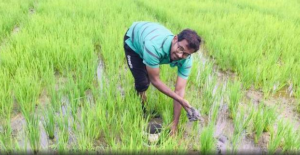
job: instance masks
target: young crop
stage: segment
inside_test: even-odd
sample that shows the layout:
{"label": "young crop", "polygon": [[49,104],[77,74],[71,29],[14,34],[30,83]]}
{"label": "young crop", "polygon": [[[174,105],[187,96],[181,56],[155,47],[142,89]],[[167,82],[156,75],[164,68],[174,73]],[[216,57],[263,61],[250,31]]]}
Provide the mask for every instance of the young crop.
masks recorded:
{"label": "young crop", "polygon": [[202,101],[202,105],[201,110],[202,108],[203,113],[207,115],[213,104],[216,98],[216,92],[218,88],[217,84],[216,83],[216,77],[214,76],[210,76],[205,84],[204,89],[203,87]]}
{"label": "young crop", "polygon": [[216,143],[216,139],[213,137],[214,135],[215,126],[213,124],[209,124],[208,126],[203,128],[200,136],[200,145],[201,145],[200,149],[200,153],[203,154],[210,154],[215,152]]}
{"label": "young crop", "polygon": [[285,124],[284,120],[280,120],[282,121],[278,121],[280,122],[278,123],[276,132],[274,131],[271,132],[271,137],[270,141],[268,145],[268,151],[270,154],[274,154],[279,146],[283,143],[284,136],[285,138],[287,134],[287,124]]}
{"label": "young crop", "polygon": [[[196,78],[197,84],[198,87],[202,87],[203,89],[203,87],[205,84],[205,83],[209,77],[213,70],[213,63],[212,63],[208,61],[207,61],[204,63],[199,65],[200,67],[200,69],[199,70]],[[201,62],[200,59],[199,61]]]}
{"label": "young crop", "polygon": [[63,129],[63,131],[58,132],[58,142],[56,148],[59,154],[63,154],[67,152],[68,150],[68,141],[65,140],[68,139],[68,135],[66,133],[68,132],[64,131],[67,129]]}
{"label": "young crop", "polygon": [[[256,112],[256,110],[253,104],[251,103],[250,103],[252,106],[248,108],[247,106],[247,109],[251,109],[250,110],[246,118],[246,119],[243,124],[243,129],[245,129],[249,127],[251,120],[253,120],[255,116]],[[243,108],[241,111],[245,111]],[[246,112],[241,112],[244,113]]]}
{"label": "young crop", "polygon": [[11,81],[8,75],[8,72],[4,70],[3,70],[1,71],[0,72],[0,77],[2,78],[0,82],[0,117],[0,122],[2,118],[4,119],[8,119],[10,120],[12,108],[13,106],[13,101],[12,88]]}
{"label": "young crop", "polygon": [[284,120],[287,122],[285,123],[286,127],[285,131],[286,133],[284,137],[283,136],[284,142],[284,146],[283,144],[282,152],[289,154],[293,154],[299,152],[300,150],[300,138],[299,131],[294,129],[294,127],[290,121]]}
{"label": "young crop", "polygon": [[82,107],[80,123],[81,124],[80,127],[81,127],[78,131],[78,142],[79,150],[84,151],[90,151],[94,149],[93,144],[94,140],[99,136],[100,132],[99,133],[98,121],[96,117],[97,116],[96,111],[93,110],[89,102],[84,102],[84,107]]}
{"label": "young crop", "polygon": [[229,89],[228,87],[229,101],[229,108],[231,115],[230,115],[233,120],[236,115],[237,110],[239,105],[240,100],[243,94],[242,95],[241,84],[239,81],[234,81],[234,83],[231,83],[228,85]]}
{"label": "young crop", "polygon": [[213,104],[211,109],[210,110],[209,117],[210,123],[215,124],[216,124],[216,123],[218,116],[220,108],[220,104],[219,101],[215,101],[215,102],[211,104]]}
{"label": "young crop", "polygon": [[33,113],[37,103],[37,99],[40,92],[40,83],[37,79],[36,75],[32,76],[31,73],[31,72],[24,70],[18,70],[18,73],[21,73],[16,75],[16,80],[14,84],[14,94],[18,103],[20,107],[21,111],[26,119],[27,123],[29,120],[30,114]]}
{"label": "young crop", "polygon": [[39,121],[39,117],[34,115],[35,114],[31,114],[28,121],[27,122],[26,130],[28,139],[29,139],[30,144],[32,151],[33,149],[34,154],[37,154],[39,152],[40,146],[40,134]]}
{"label": "young crop", "polygon": [[2,124],[2,132],[0,132],[0,150],[1,150],[6,153],[8,154],[12,153],[12,152],[14,148],[12,134],[12,128],[10,124],[11,120],[9,117],[6,121],[5,119],[3,126]]}
{"label": "young crop", "polygon": [[271,126],[274,122],[276,118],[275,110],[272,108],[264,106],[264,104],[262,103],[260,103],[256,113],[254,114],[253,119],[254,129],[256,134],[255,135],[255,143],[258,143],[258,140],[263,132],[264,131],[269,131],[271,130]]}
{"label": "young crop", "polygon": [[245,117],[246,119],[245,112],[242,110],[236,114],[236,118],[235,116],[233,120],[234,126],[234,130],[233,137],[232,141],[233,151],[234,152],[236,153],[238,146],[239,148],[238,144],[242,135],[242,134],[244,130],[243,126],[246,120]]}
{"label": "young crop", "polygon": [[44,114],[47,114],[44,116],[44,120],[43,124],[45,129],[47,133],[49,138],[52,139],[54,139],[55,122],[55,111],[52,106],[48,106],[47,109],[44,110]]}

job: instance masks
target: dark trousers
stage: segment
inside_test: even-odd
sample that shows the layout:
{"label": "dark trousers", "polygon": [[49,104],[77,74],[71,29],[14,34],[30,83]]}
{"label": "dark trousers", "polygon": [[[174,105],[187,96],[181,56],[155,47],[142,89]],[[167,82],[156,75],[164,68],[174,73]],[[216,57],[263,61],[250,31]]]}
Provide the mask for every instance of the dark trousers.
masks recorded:
{"label": "dark trousers", "polygon": [[135,88],[137,92],[143,92],[147,90],[149,86],[150,82],[146,68],[145,64],[143,63],[143,59],[125,43],[125,40],[129,38],[126,34],[128,32],[126,32],[124,36],[124,46],[125,56],[127,61],[128,67],[129,67],[134,78],[135,84]]}

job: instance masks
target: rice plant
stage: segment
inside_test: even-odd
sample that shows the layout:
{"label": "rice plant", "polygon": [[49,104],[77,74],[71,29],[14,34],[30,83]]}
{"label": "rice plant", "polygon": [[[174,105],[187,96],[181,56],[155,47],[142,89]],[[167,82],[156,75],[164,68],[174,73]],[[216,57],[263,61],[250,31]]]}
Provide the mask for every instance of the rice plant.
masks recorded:
{"label": "rice plant", "polygon": [[64,113],[61,109],[59,113],[59,114],[56,119],[57,121],[58,126],[59,130],[59,133],[62,135],[59,138],[61,143],[67,143],[69,140],[69,118],[70,114],[68,114],[70,110],[68,109],[67,108],[65,112]]}
{"label": "rice plant", "polygon": [[12,135],[12,128],[10,124],[11,120],[12,119],[8,119],[6,120],[5,120],[2,126],[3,129],[2,130],[0,133],[0,147],[3,152],[4,153],[11,154],[13,150],[15,147],[14,148],[14,143]]}
{"label": "rice plant", "polygon": [[210,110],[209,117],[209,119],[210,123],[215,124],[216,124],[216,123],[218,116],[220,108],[220,104],[219,101],[216,100],[213,104]]}
{"label": "rice plant", "polygon": [[2,81],[0,83],[0,88],[1,86],[0,93],[0,121],[3,119],[8,119],[10,120],[12,110],[13,106],[13,100],[12,87],[11,80],[10,78],[7,70],[4,70],[0,71],[0,76],[2,79]]}
{"label": "rice plant", "polygon": [[47,133],[49,138],[52,139],[54,139],[55,123],[55,112],[54,108],[52,108],[51,104],[49,107],[49,104],[45,110],[44,108],[44,115],[45,113],[44,120],[43,124],[45,129]]}
{"label": "rice plant", "polygon": [[238,143],[239,143],[241,137],[245,130],[243,126],[246,120],[246,117],[245,112],[246,111],[242,110],[236,114],[236,118],[235,116],[233,120],[234,126],[234,130],[233,134],[232,143],[233,149],[232,149],[234,153],[238,153],[236,152],[238,147],[239,147]]}
{"label": "rice plant", "polygon": [[214,76],[210,76],[205,84],[204,89],[203,87],[202,102],[201,108],[204,114],[208,115],[209,111],[211,108],[216,98],[216,94],[218,87],[216,83],[216,77]]}
{"label": "rice plant", "polygon": [[85,107],[82,107],[80,123],[80,127],[81,127],[78,131],[78,140],[77,140],[79,148],[78,149],[82,151],[92,151],[94,148],[93,144],[95,139],[99,136],[100,133],[98,124],[99,124],[97,119],[96,118],[97,114],[96,113],[91,106],[86,100],[84,106]]}
{"label": "rice plant", "polygon": [[29,116],[29,120],[27,122],[26,128],[26,132],[32,151],[33,149],[34,154],[37,154],[39,152],[40,146],[40,134],[39,121],[39,117],[36,115],[32,114]]}
{"label": "rice plant", "polygon": [[214,135],[215,126],[213,124],[209,124],[208,126],[203,128],[201,132],[200,139],[200,153],[203,154],[210,154],[215,153],[216,147],[216,139],[213,137]]}
{"label": "rice plant", "polygon": [[56,150],[57,150],[59,154],[64,154],[68,152],[68,142],[65,140],[68,139],[68,135],[66,133],[68,132],[64,131],[67,129],[63,129],[62,131],[58,132],[58,141],[56,146]]}
{"label": "rice plant", "polygon": [[274,109],[270,107],[264,106],[264,104],[262,103],[260,103],[258,108],[256,112],[253,117],[253,121],[255,134],[255,143],[258,143],[258,141],[261,135],[264,131],[270,131],[271,129],[271,127],[276,119],[276,114]]}
{"label": "rice plant", "polygon": [[[252,103],[249,104],[245,106],[247,106],[246,109],[241,109],[241,111],[244,111],[250,109],[249,114],[248,112],[247,117],[243,124],[243,128],[246,129],[249,127],[251,120],[252,122],[256,114],[256,109]],[[244,113],[246,112],[241,112]],[[249,106],[251,107],[248,107]]]}
{"label": "rice plant", "polygon": [[25,75],[27,74],[31,75],[32,74],[28,71],[24,70],[22,71],[20,70],[17,72],[21,74],[16,76],[16,80],[14,84],[14,94],[19,105],[22,113],[26,119],[26,121],[29,121],[29,116],[34,110],[37,104],[37,99],[41,89],[40,86],[40,82],[35,78],[37,78],[36,75],[31,76]]}
{"label": "rice plant", "polygon": [[231,83],[229,83],[228,87],[229,101],[229,105],[228,103],[230,112],[231,115],[229,116],[233,119],[235,118],[238,107],[243,94],[242,95],[241,84],[239,81],[235,81]]}
{"label": "rice plant", "polygon": [[291,121],[285,120],[287,122],[284,125],[286,126],[285,133],[286,133],[284,137],[283,136],[284,141],[284,145],[282,147],[282,152],[284,153],[291,154],[296,153],[300,151],[300,135],[296,133],[300,132],[294,128]]}
{"label": "rice plant", "polygon": [[281,120],[277,125],[277,129],[276,131],[272,131],[271,133],[271,137],[270,141],[268,145],[268,153],[273,154],[275,153],[279,146],[283,144],[283,140],[285,136],[286,138],[287,132],[287,124],[283,121],[285,120]]}

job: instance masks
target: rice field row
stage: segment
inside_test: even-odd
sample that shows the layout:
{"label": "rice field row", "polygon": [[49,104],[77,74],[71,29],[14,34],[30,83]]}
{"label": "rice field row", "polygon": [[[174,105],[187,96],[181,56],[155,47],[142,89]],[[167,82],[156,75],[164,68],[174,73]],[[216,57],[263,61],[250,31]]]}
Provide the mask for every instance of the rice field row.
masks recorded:
{"label": "rice field row", "polygon": [[34,2],[33,0],[28,0],[22,1],[22,3],[21,4],[19,0],[2,0],[0,3],[0,18],[1,16],[0,25],[0,42],[1,40],[1,43],[4,38],[9,36],[9,35],[15,27],[17,27],[22,21],[26,21],[26,20],[28,16],[29,9],[33,8]]}
{"label": "rice field row", "polygon": [[[267,92],[272,82],[279,82],[278,90],[284,84],[283,73],[273,81],[267,80],[263,82],[259,79],[253,80],[250,72],[254,59],[263,60],[251,50],[248,41],[244,40],[242,36],[254,40],[249,34],[259,37],[264,35],[258,33],[265,31],[248,23],[263,15],[254,11],[250,12],[249,19],[244,20],[233,14],[236,10],[242,17],[248,10],[242,9],[240,5],[259,7],[259,3],[252,6],[245,1],[241,1],[238,5],[236,1],[224,2],[204,1],[201,5],[193,1],[184,4],[194,9],[187,11],[182,2],[172,2],[162,1],[158,7],[156,2],[125,0],[121,2],[116,0],[107,1],[103,0],[80,0],[73,2],[58,0],[41,0],[34,5],[35,13],[22,23],[19,32],[11,37],[0,53],[0,92],[1,125],[0,130],[0,152],[32,152],[36,153],[40,151],[64,153],[73,151],[135,153],[149,152],[156,153],[166,152],[181,153],[201,152],[206,153],[217,152],[217,143],[220,135],[216,135],[220,119],[228,116],[233,121],[232,125],[234,130],[227,136],[230,142],[226,144],[226,152],[249,151],[240,147],[244,138],[250,139],[254,145],[258,145],[264,133],[269,133],[271,137],[265,150],[258,150],[273,153],[278,149],[284,152],[299,151],[300,137],[295,133],[299,132],[292,122],[284,121],[276,115],[276,106],[267,106],[262,102],[256,105],[245,99],[245,91],[251,83]],[[140,20],[157,21],[171,29],[175,34],[185,27],[194,28],[205,40],[205,52],[211,52],[220,68],[236,70],[239,76],[234,80],[226,79],[219,80],[214,67],[214,61],[209,59],[203,62],[203,56],[196,54],[191,76],[187,88],[186,98],[192,105],[201,110],[201,114],[205,117],[205,124],[189,123],[184,112],[181,113],[178,136],[170,138],[168,134],[169,125],[172,121],[172,100],[151,86],[147,92],[149,100],[148,107],[149,111],[156,109],[163,117],[163,130],[158,142],[149,144],[148,138],[145,134],[149,119],[143,119],[139,100],[134,92],[133,79],[126,65],[123,48],[123,35],[132,22]],[[173,89],[175,80],[176,69],[172,69],[167,66],[161,66],[161,79]],[[279,30],[281,34],[288,35],[297,28],[291,29],[292,23],[286,22],[287,31]],[[298,49],[293,43],[286,56],[296,56],[290,53]],[[235,9],[222,9],[229,12],[225,15],[217,9],[235,6]],[[229,51],[241,51],[241,46],[248,47],[242,55]],[[23,123],[20,128],[12,124],[17,119]],[[265,51],[272,57],[274,48],[270,43],[271,48]],[[269,38],[265,38],[265,44],[273,39],[272,33],[276,34],[274,29]],[[282,65],[285,70],[287,66],[294,69],[296,60],[289,65]],[[295,94],[297,94],[297,80],[293,81]],[[262,78],[268,78],[269,74],[275,74],[272,69],[268,69],[269,73]],[[297,22],[298,16],[294,13],[292,17],[293,22]],[[239,69],[240,62],[248,72],[244,76],[245,70]],[[224,107],[228,107],[225,117],[221,112]],[[288,46],[280,41],[276,42],[283,48]],[[253,42],[254,49],[258,49],[258,42]],[[234,24],[235,17],[241,20],[238,24]],[[22,118],[15,118],[17,113],[21,113]],[[270,20],[276,20],[268,17],[259,21]],[[241,45],[233,40],[241,40]],[[198,9],[202,10],[203,15],[199,14]],[[234,30],[241,31],[238,36]],[[248,32],[245,26],[253,31]],[[285,13],[279,17],[287,17]],[[266,71],[262,67],[261,74]],[[279,27],[283,24],[278,20]],[[263,63],[257,63],[256,68]],[[270,66],[273,62],[266,62]],[[177,16],[172,16],[176,11]]]}

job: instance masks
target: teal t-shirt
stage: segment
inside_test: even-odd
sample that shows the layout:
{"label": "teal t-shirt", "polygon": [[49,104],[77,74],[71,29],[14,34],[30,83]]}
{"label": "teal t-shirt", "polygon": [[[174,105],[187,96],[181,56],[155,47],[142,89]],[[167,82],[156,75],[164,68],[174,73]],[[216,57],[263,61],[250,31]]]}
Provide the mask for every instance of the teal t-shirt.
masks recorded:
{"label": "teal t-shirt", "polygon": [[187,79],[190,73],[192,65],[192,57],[190,56],[185,59],[175,61],[171,61],[170,57],[170,53],[171,43],[174,36],[171,31],[166,28],[158,23],[142,21],[143,22],[134,22],[130,27],[126,34],[129,38],[125,41],[128,46],[134,51],[143,59],[143,63],[148,66],[152,68],[158,68],[160,64],[170,64],[171,68],[177,66],[178,70],[178,76],[183,77],[181,78]]}

